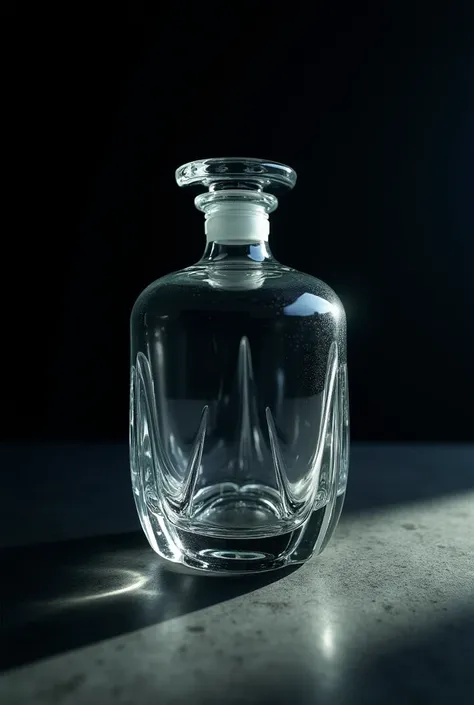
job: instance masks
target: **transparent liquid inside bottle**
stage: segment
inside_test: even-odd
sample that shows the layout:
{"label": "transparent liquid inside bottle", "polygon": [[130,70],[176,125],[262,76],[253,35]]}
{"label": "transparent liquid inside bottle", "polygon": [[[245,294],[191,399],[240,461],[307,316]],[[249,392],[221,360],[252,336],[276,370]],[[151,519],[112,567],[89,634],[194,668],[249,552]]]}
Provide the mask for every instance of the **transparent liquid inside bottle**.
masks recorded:
{"label": "transparent liquid inside bottle", "polygon": [[208,240],[202,259],[194,265],[160,279],[145,290],[135,304],[131,322],[132,349],[130,427],[132,484],[141,524],[152,547],[172,568],[224,575],[260,572],[299,563],[322,550],[335,527],[343,502],[347,478],[349,431],[344,311],[335,293],[323,282],[278,263],[270,252],[267,229],[269,202],[260,200],[261,190],[248,190],[243,199],[224,181],[225,188],[205,195],[203,210],[211,211]]}

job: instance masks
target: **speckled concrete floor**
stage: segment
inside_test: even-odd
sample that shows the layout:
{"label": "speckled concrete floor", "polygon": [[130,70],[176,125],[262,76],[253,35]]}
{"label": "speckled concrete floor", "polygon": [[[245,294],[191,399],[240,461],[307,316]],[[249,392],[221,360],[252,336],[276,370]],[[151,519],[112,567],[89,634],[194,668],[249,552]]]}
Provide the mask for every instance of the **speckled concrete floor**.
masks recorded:
{"label": "speckled concrete floor", "polygon": [[[89,559],[77,543],[78,558],[73,569],[102,571],[102,576],[86,583],[69,578],[68,589],[54,590],[54,578],[43,591],[34,588],[24,600],[22,641],[25,664],[7,671],[0,680],[0,702],[10,705],[80,705],[167,703],[271,705],[321,703],[390,705],[452,702],[471,705],[474,698],[474,449],[469,450],[462,483],[457,476],[454,492],[427,490],[425,498],[407,499],[404,487],[401,503],[373,502],[374,506],[349,504],[335,536],[325,553],[294,572],[260,581],[223,586],[221,580],[163,575],[146,545],[118,537]],[[431,451],[432,477],[437,478],[439,458],[446,462],[448,455]],[[386,484],[397,487],[397,477],[384,470]],[[34,645],[38,639],[51,642],[49,652]],[[461,472],[459,464],[451,464],[444,467],[446,472]],[[52,547],[44,549],[46,567]],[[414,482],[419,482],[418,471],[413,465]],[[101,620],[105,627],[90,634]],[[12,639],[12,652],[22,650]],[[371,471],[360,469],[368,482]],[[410,476],[400,471],[399,480]]]}

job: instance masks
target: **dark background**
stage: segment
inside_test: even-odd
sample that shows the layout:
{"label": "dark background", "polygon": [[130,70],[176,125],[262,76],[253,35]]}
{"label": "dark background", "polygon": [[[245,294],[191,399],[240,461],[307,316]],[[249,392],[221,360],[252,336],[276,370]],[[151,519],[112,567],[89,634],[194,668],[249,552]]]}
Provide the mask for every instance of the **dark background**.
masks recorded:
{"label": "dark background", "polygon": [[25,17],[12,11],[1,25],[4,200],[2,205],[3,363],[1,440],[126,440],[128,418],[129,313],[136,297],[150,281],[199,259],[204,243],[202,215],[193,210],[193,193],[177,189],[173,170],[184,161],[207,156],[257,156],[281,161],[295,167],[300,181],[272,218],[271,246],[278,260],[324,279],[339,293],[348,313],[352,432],[354,440],[474,441],[474,320],[473,316],[474,52],[472,3],[447,3],[443,13],[426,3],[383,4],[349,10],[339,3],[322,2],[311,16],[265,4],[228,8],[222,23],[211,5],[172,10],[144,19],[138,13],[113,17]]}

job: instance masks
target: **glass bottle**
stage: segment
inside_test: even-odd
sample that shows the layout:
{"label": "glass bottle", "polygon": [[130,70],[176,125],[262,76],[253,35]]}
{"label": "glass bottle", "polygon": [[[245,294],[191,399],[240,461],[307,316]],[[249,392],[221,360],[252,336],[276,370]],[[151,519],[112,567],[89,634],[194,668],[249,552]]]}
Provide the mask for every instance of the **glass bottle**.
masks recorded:
{"label": "glass bottle", "polygon": [[151,546],[170,568],[206,574],[234,575],[256,573],[300,563],[321,552],[335,529],[343,504],[347,480],[349,436],[345,311],[335,293],[323,281],[276,262],[268,245],[269,215],[279,204],[269,188],[295,185],[296,173],[287,166],[258,159],[222,158],[194,161],[179,168],[175,175],[179,186],[199,184],[209,189],[195,198],[195,206],[205,214],[206,247],[199,262],[155,281],[138,297],[131,314],[131,372],[130,443],[132,486],[140,521]]}

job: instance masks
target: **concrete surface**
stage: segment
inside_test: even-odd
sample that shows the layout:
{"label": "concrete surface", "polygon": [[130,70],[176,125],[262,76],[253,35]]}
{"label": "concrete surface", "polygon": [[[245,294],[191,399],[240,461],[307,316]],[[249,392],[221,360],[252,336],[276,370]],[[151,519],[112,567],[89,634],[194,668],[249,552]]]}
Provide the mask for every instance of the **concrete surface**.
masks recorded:
{"label": "concrete surface", "polygon": [[[291,573],[241,580],[195,578],[163,572],[141,535],[124,523],[122,534],[117,523],[112,536],[91,536],[84,510],[82,536],[77,526],[66,541],[20,546],[12,539],[2,553],[3,673],[0,680],[0,702],[9,705],[49,705],[170,704],[221,705],[346,704],[395,705],[452,703],[471,705],[474,701],[474,447],[465,446],[413,447],[364,446],[354,450],[347,506],[335,536],[323,555]],[[111,463],[104,462],[105,473],[112,477]]]}

